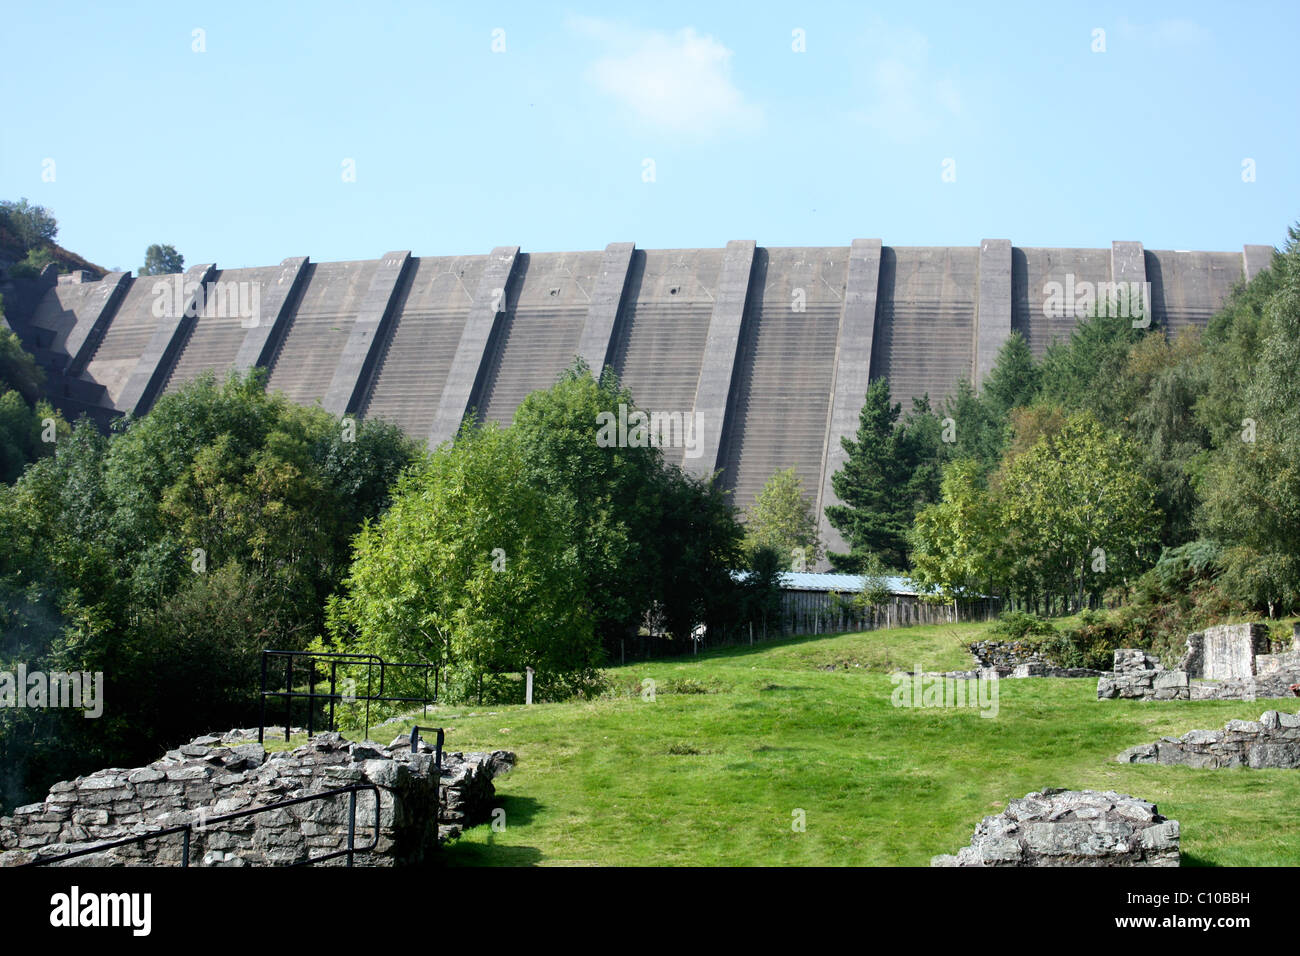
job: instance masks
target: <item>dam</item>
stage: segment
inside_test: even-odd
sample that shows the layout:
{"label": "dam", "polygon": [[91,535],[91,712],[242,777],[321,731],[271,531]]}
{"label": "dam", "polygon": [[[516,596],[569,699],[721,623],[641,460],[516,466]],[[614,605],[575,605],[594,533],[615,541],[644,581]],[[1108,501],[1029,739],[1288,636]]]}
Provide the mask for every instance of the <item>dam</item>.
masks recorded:
{"label": "dam", "polygon": [[1169,332],[1206,324],[1237,284],[1270,265],[1272,246],[1248,245],[1238,252],[1148,250],[1135,241],[1116,241],[1107,249],[1017,247],[1004,238],[969,247],[897,247],[857,238],[845,247],[762,247],[752,240],[729,241],[724,248],[640,249],[628,241],[585,252],[525,252],[515,245],[462,256],[417,257],[399,250],[370,261],[320,262],[295,256],[270,267],[228,269],[196,264],[181,277],[43,273],[31,307],[9,320],[47,373],[48,397],[70,420],[85,414],[103,425],[117,415],[146,413],[155,401],[207,370],[268,368],[270,389],[338,415],[383,418],[433,446],[452,438],[467,415],[507,423],[526,394],[548,386],[579,355],[595,370],[611,365],[641,409],[700,423],[695,448],[664,448],[666,459],[700,476],[719,470],[739,509],[748,507],[773,471],[794,466],[818,511],[823,539],[833,551],[845,548],[822,510],[836,501],[830,478],[845,460],[840,438],[854,435],[868,382],[887,375],[895,402],[928,395],[936,407],[963,377],[979,386],[1012,330],[1022,333],[1037,358],[1075,326],[1077,310],[1047,307],[1051,289],[1136,284],[1146,289],[1151,322]]}

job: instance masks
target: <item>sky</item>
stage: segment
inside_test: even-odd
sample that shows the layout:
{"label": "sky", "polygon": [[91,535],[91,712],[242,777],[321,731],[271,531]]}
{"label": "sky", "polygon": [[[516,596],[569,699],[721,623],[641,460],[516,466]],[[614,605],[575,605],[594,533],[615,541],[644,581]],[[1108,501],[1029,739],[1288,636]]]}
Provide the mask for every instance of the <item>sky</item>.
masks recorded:
{"label": "sky", "polygon": [[1280,245],[1300,215],[1300,98],[1293,75],[1300,3],[1027,4],[969,4],[658,3],[629,5],[517,3],[57,3],[10,5],[0,43],[5,109],[0,125],[0,199],[29,198],[57,215],[61,245],[104,267],[138,270],[150,243],[171,243],[192,263],[259,267],[304,254],[316,261],[371,259],[395,249],[423,256],[485,253],[497,245],[519,245],[525,252],[595,250],[620,240],[646,248],[714,247],[742,238],[767,246],[843,246],[862,236],[894,245],[976,245],[984,238],[1005,238],[1020,246],[1107,247],[1114,240],[1138,240],[1151,249],[1239,250],[1246,243]]}

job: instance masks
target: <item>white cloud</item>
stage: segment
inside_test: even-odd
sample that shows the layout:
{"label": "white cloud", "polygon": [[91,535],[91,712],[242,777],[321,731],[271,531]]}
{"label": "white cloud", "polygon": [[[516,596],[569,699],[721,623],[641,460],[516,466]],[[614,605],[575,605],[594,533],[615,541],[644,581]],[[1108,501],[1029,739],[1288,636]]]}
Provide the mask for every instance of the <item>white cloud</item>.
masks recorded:
{"label": "white cloud", "polygon": [[929,42],[923,34],[911,29],[895,29],[877,21],[865,38],[860,73],[855,85],[862,104],[853,114],[857,120],[875,129],[883,138],[897,142],[913,141],[936,131],[961,112],[961,97],[957,83],[951,75],[940,73],[930,62]]}
{"label": "white cloud", "polygon": [[763,124],[762,109],[748,101],[731,80],[732,51],[711,36],[698,34],[692,27],[670,32],[629,28],[590,18],[573,18],[570,26],[598,41],[607,50],[586,72],[589,81],[632,113],[634,119],[655,131],[705,137],[729,132],[754,130]]}

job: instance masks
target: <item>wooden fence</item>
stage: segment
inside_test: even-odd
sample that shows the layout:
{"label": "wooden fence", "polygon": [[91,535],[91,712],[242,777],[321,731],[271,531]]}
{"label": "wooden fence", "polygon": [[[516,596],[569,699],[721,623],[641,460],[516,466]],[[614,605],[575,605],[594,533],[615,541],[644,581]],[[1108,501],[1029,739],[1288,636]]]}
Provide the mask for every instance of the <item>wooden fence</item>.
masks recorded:
{"label": "wooden fence", "polygon": [[698,642],[689,638],[674,640],[659,634],[644,634],[625,639],[616,653],[615,662],[650,659],[690,653],[710,648],[760,643],[766,640],[809,634],[843,633],[919,625],[990,620],[1001,610],[999,598],[941,604],[923,602],[914,596],[894,594],[888,603],[874,607],[869,613],[856,613],[826,592],[790,590],[782,592],[783,606],[779,615],[723,628],[710,628]]}
{"label": "wooden fence", "polygon": [[780,633],[786,635],[849,632],[918,625],[975,621],[984,621],[996,616],[1000,609],[998,599],[984,599],[937,604],[923,601],[913,595],[892,595],[888,603],[873,606],[868,612],[845,606],[844,598],[836,601],[829,592],[809,591],[783,591],[782,618],[779,624]]}

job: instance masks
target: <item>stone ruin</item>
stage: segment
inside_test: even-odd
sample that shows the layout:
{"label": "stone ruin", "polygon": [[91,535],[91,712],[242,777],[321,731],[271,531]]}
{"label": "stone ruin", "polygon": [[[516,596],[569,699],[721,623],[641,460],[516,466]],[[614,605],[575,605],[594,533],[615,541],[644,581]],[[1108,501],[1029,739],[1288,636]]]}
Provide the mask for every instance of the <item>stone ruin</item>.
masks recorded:
{"label": "stone ruin", "polygon": [[[16,808],[9,817],[0,817],[0,866],[10,866],[191,822],[190,865],[286,865],[347,847],[349,797],[345,794],[206,826],[211,818],[313,793],[358,784],[374,784],[379,792],[379,836],[374,851],[355,854],[355,865],[411,865],[427,860],[440,842],[458,835],[463,827],[488,820],[494,804],[493,778],[513,768],[513,753],[443,753],[441,775],[434,771],[434,753],[422,739],[412,754],[408,736],[389,744],[347,741],[338,733],[321,733],[296,750],[268,752],[256,740],[257,730],[234,730],[222,736],[201,736],[143,768],[110,768],[54,785],[43,802]],[[70,866],[180,865],[183,835],[179,833],[68,860]],[[373,792],[358,792],[355,846],[369,846],[374,833],[375,799]],[[341,856],[322,865],[345,865]]]}
{"label": "stone ruin", "polygon": [[1086,678],[1097,677],[1105,673],[1094,669],[1060,667],[1050,660],[1042,656],[1037,645],[1031,642],[1016,640],[985,640],[971,643],[968,647],[977,665],[976,669],[964,671],[951,671],[929,676],[968,680],[1015,679],[1033,677],[1066,678]]}
{"label": "stone ruin", "polygon": [[931,866],[941,867],[1120,866],[1179,866],[1180,823],[1161,816],[1155,804],[1115,792],[1077,791],[1049,788],[1010,802],[1004,812],[984,818],[976,827],[971,844],[952,855],[933,856]]}
{"label": "stone ruin", "polygon": [[1189,700],[1222,699],[1247,700],[1296,696],[1300,686],[1300,624],[1293,628],[1292,647],[1288,650],[1273,654],[1267,627],[1259,622],[1211,627],[1188,636],[1186,652],[1176,668],[1168,669],[1155,657],[1136,649],[1119,649],[1114,652],[1114,671],[1098,678],[1098,699]]}
{"label": "stone ruin", "polygon": [[1230,720],[1222,730],[1193,730],[1179,738],[1165,737],[1154,743],[1132,747],[1117,756],[1118,763],[1182,765],[1198,768],[1300,769],[1300,715],[1267,710],[1258,721]]}

